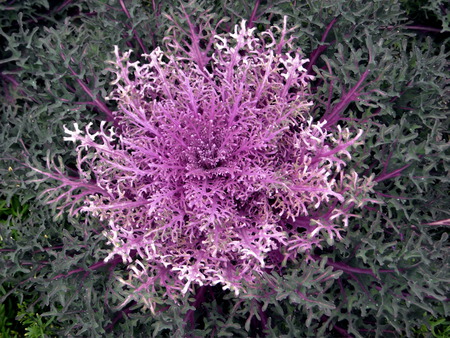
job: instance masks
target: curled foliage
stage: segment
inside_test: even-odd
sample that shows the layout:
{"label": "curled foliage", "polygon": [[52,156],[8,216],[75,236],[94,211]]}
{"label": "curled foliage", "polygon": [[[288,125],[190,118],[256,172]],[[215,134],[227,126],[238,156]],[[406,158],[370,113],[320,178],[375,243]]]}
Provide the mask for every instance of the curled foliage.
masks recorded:
{"label": "curled foliage", "polygon": [[361,183],[356,174],[344,175],[345,159],[350,158],[349,148],[362,133],[352,138],[350,131],[339,128],[335,135],[324,128],[325,122],[315,123],[308,116],[309,101],[306,82],[311,78],[303,67],[308,60],[292,47],[285,21],[282,29],[276,27],[257,36],[243,21],[230,35],[215,35],[210,55],[193,49],[188,53],[178,48],[165,52],[158,48],[146,56],[147,63],[129,62],[130,51],[121,54],[116,47],[112,70],[117,76],[113,83],[116,87],[109,99],[117,101],[119,109],[115,114],[116,129],[105,130],[105,122],[99,131],[93,133],[89,124],[83,132],[75,123],[75,130],[66,129],[67,141],[78,142],[78,168],[85,182],[96,181],[82,209],[108,222],[109,228],[105,233],[113,247],[107,261],[118,254],[131,265],[133,278],[141,281],[143,289],[155,284],[156,278],[165,286],[168,280],[175,279],[168,293],[177,290],[186,293],[193,283],[204,285],[220,284],[238,294],[242,290],[241,281],[253,284],[264,270],[276,267],[283,262],[271,259],[269,253],[280,251],[285,261],[299,252],[308,252],[326,239],[329,244],[341,239],[353,203],[350,194],[358,190]]}

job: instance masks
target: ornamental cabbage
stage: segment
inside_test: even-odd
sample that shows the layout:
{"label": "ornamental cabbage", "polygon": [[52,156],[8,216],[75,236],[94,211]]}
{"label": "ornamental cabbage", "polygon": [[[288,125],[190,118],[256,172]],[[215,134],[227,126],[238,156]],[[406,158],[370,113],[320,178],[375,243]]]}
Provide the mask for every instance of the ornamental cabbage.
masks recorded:
{"label": "ornamental cabbage", "polygon": [[[245,285],[255,285],[263,273],[286,265],[288,260],[302,253],[308,256],[312,249],[343,238],[351,210],[358,202],[354,199],[363,181],[354,173],[345,173],[345,165],[350,156],[349,147],[355,144],[363,131],[353,131],[337,126],[334,131],[326,126],[326,121],[316,122],[308,115],[311,104],[308,83],[312,78],[303,67],[309,61],[294,47],[285,20],[282,28],[276,27],[259,34],[244,21],[229,34],[214,34],[208,52],[196,47],[202,43],[193,36],[191,48],[182,50],[169,41],[164,50],[159,47],[144,56],[145,62],[130,62],[131,51],[121,52],[115,48],[111,71],[115,73],[114,90],[107,99],[117,102],[113,127],[107,128],[103,121],[98,131],[90,124],[81,129],[77,123],[65,130],[68,135],[64,140],[77,142],[79,181],[64,179],[62,185],[84,188],[85,192],[70,199],[72,206],[82,199],[83,206],[75,211],[87,212],[108,224],[104,233],[112,247],[108,260],[120,256],[129,268],[130,278],[121,282],[137,291],[155,290],[156,284],[165,287],[165,294],[172,298],[188,292],[195,285],[221,285],[237,294],[245,292]],[[371,189],[370,178],[365,184],[365,192]]]}

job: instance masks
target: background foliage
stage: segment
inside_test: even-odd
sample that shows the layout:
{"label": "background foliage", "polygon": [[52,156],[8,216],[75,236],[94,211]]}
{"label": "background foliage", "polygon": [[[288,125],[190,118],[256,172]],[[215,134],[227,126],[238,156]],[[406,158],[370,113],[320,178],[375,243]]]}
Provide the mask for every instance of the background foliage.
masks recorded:
{"label": "background foliage", "polygon": [[[311,86],[315,104],[311,112],[315,119],[335,120],[347,126],[364,129],[364,146],[356,148],[350,167],[361,175],[374,174],[377,203],[367,204],[349,226],[346,239],[330,248],[314,251],[313,260],[307,262],[300,256],[278,272],[267,274],[263,288],[237,298],[219,287],[198,288],[196,294],[187,294],[181,305],[160,301],[155,316],[146,310],[143,303],[134,302],[121,309],[117,307],[128,295],[116,278],[126,278],[126,271],[120,260],[102,263],[109,251],[102,233],[105,225],[86,216],[70,217],[41,202],[40,193],[56,183],[47,180],[30,184],[35,175],[24,163],[45,167],[47,161],[55,161],[67,175],[74,175],[74,151],[63,142],[63,125],[77,121],[82,125],[111,119],[112,106],[102,100],[110,90],[111,76],[105,69],[115,44],[122,50],[133,49],[135,58],[161,44],[168,30],[175,25],[186,27],[178,5],[168,1],[128,1],[108,0],[66,1],[0,1],[0,110],[0,190],[0,333],[5,336],[24,335],[34,336],[53,335],[93,336],[116,335],[132,336],[146,331],[155,336],[264,336],[277,337],[330,336],[410,336],[431,333],[436,336],[448,334],[449,256],[448,238],[449,212],[448,25],[449,10],[444,1],[398,1],[394,0],[356,1],[208,1],[182,2],[186,11],[196,21],[207,12],[212,23],[228,17],[217,29],[227,31],[244,18],[261,31],[275,24],[280,25],[284,15],[291,26],[296,25],[297,44],[311,60],[309,71],[317,76]],[[424,12],[431,20],[423,20]]]}

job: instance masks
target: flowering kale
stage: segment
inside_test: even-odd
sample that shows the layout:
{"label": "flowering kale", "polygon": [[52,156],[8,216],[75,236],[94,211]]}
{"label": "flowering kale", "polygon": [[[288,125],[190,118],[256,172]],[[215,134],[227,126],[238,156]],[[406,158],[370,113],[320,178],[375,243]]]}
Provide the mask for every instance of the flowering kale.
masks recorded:
{"label": "flowering kale", "polygon": [[257,36],[254,28],[247,28],[245,21],[229,35],[214,35],[210,54],[194,49],[186,52],[171,48],[166,53],[159,48],[145,56],[147,63],[129,62],[131,51],[121,54],[116,46],[113,72],[118,76],[113,83],[116,87],[109,99],[117,101],[119,109],[115,114],[115,128],[106,130],[103,122],[99,131],[91,133],[91,124],[81,131],[76,123],[75,130],[66,129],[67,141],[78,142],[78,167],[84,184],[65,180],[65,184],[89,189],[74,200],[88,197],[81,209],[109,223],[105,233],[113,247],[107,261],[119,254],[131,270],[130,280],[121,282],[139,290],[153,289],[156,283],[167,287],[166,294],[172,298],[176,290],[186,293],[193,284],[206,285],[221,284],[237,294],[245,290],[242,281],[251,286],[265,270],[281,266],[300,252],[308,252],[324,240],[330,244],[341,239],[351,209],[356,203],[354,194],[362,183],[355,173],[344,175],[345,159],[350,157],[348,149],[362,133],[352,138],[349,131],[339,128],[334,134],[325,128],[326,121],[317,124],[308,114],[309,107],[307,83],[313,76],[307,75],[303,65],[309,61],[292,47],[285,20],[283,29],[276,27]]}

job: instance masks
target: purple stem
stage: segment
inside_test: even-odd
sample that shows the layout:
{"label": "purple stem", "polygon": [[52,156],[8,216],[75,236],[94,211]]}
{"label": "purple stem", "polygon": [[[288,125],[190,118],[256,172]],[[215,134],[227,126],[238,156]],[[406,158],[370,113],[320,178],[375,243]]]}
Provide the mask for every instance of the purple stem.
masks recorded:
{"label": "purple stem", "polygon": [[337,281],[339,285],[340,291],[341,289],[341,293],[343,296],[343,302],[346,303],[347,301],[347,295],[341,279],[338,279]]}
{"label": "purple stem", "polygon": [[444,33],[441,30],[441,29],[429,27],[417,25],[414,25],[410,26],[405,26],[405,28],[413,30],[417,30],[430,32],[439,33]]}
{"label": "purple stem", "polygon": [[[12,83],[14,89],[15,89],[20,85],[19,83],[13,76],[1,73],[0,72],[0,76],[4,78],[8,81]],[[28,96],[25,90],[21,89],[18,90],[20,94],[26,97]],[[32,100],[36,102],[34,98]]]}
{"label": "purple stem", "polygon": [[260,4],[260,0],[256,0],[255,4],[250,17],[247,24],[247,28],[252,28],[254,26],[254,22],[256,19],[256,15],[258,8]]}
{"label": "purple stem", "polygon": [[[88,267],[89,270],[96,270],[108,265],[112,265],[114,266],[118,264],[123,260],[120,256],[116,256],[113,260],[107,262],[103,261],[100,261]],[[72,270],[65,274],[59,274],[56,276],[51,279],[54,280],[60,278],[64,278],[68,277],[73,274],[86,271],[87,270],[83,268],[80,268]]]}
{"label": "purple stem", "polygon": [[[101,110],[107,117],[107,121],[114,121],[114,117],[112,112],[106,105],[98,96],[96,98],[94,95],[85,82],[84,82],[79,78],[79,74],[77,74],[71,66],[68,66],[68,68],[76,80],[76,81],[87,95],[93,99],[92,104]],[[61,53],[60,54],[60,55],[65,62],[66,59],[65,54]]]}
{"label": "purple stem", "polygon": [[[402,292],[402,294],[397,294],[389,290],[388,291],[389,293],[395,297],[400,298],[404,300],[408,300],[411,296],[408,292]],[[432,296],[425,295],[424,297],[428,299],[436,300],[440,301],[439,300]],[[379,291],[382,290],[382,287],[376,285],[372,285],[375,289]],[[450,298],[447,298],[442,301],[447,302],[450,300]]]}
{"label": "purple stem", "polygon": [[404,170],[410,166],[412,164],[406,164],[406,165],[400,168],[389,173],[384,173],[380,175],[376,178],[373,180],[376,182],[380,182],[384,180],[400,176],[403,170]]}
{"label": "purple stem", "polygon": [[[335,268],[343,271],[347,273],[367,274],[370,275],[375,278],[378,279],[378,278],[375,274],[372,269],[358,268],[352,267],[344,263],[340,262],[335,262],[331,259],[328,259],[326,264]],[[393,269],[381,269],[377,271],[380,273],[396,273],[397,271],[402,272],[403,272],[408,268],[401,268],[397,270]],[[318,256],[313,256],[311,257],[315,260],[319,260],[321,258]],[[418,265],[416,265],[409,267],[412,268]]]}
{"label": "purple stem", "polygon": [[[310,75],[313,73],[312,69],[313,65],[315,65],[319,57],[328,47],[328,45],[320,45],[312,52],[310,57],[310,61],[307,67],[307,74]],[[335,17],[327,26],[327,27],[321,38],[321,43],[324,43],[329,33],[333,26],[337,21],[339,17]]]}
{"label": "purple stem", "polygon": [[333,326],[334,330],[336,330],[341,336],[342,337],[349,338],[353,337],[353,336],[349,334],[346,330],[336,325]]}
{"label": "purple stem", "polygon": [[262,310],[262,306],[259,302],[260,312],[259,310],[261,320],[262,332],[265,332],[267,329],[267,316],[265,312],[265,311]]}
{"label": "purple stem", "polygon": [[[134,29],[132,31],[134,36],[136,40],[140,46],[142,50],[145,54],[149,54],[147,49],[144,44],[142,40]],[[123,0],[119,0],[122,9],[128,18],[129,19],[131,20],[131,16],[128,10],[125,5]]]}
{"label": "purple stem", "polygon": [[[43,250],[38,250],[33,252],[33,254],[40,253],[44,251],[51,250],[56,250],[61,249],[65,246],[59,245],[61,246],[48,247],[44,247]],[[0,252],[12,252],[17,251],[14,249],[0,249]]]}
{"label": "purple stem", "polygon": [[39,264],[40,265],[48,265],[51,263],[48,261],[41,261],[39,262],[20,262],[20,264],[27,266]]}
{"label": "purple stem", "polygon": [[35,279],[34,275],[41,270],[44,266],[45,265],[41,265],[39,266],[38,266],[32,275],[32,276],[20,282],[16,285],[4,295],[1,297],[0,298],[0,304],[2,304],[5,300],[5,299],[19,288],[19,286],[20,286],[30,281],[31,280]]}
{"label": "purple stem", "polygon": [[[378,330],[368,329],[359,329],[360,332],[375,332]],[[381,331],[385,333],[389,333],[394,334],[398,332],[391,330],[383,330]],[[376,324],[374,323],[369,323],[372,324]]]}
{"label": "purple stem", "polygon": [[52,9],[52,13],[57,13],[59,12],[65,7],[73,1],[71,0],[66,0],[65,2],[60,5],[60,6],[53,10]]}
{"label": "purple stem", "polygon": [[361,282],[353,273],[347,272],[353,280],[357,281],[356,282],[372,303],[375,303],[375,301],[372,297],[370,293],[367,289]]}
{"label": "purple stem", "polygon": [[19,83],[15,78],[10,75],[5,74],[1,73],[0,72],[0,76],[4,77],[4,78],[12,83],[14,87],[16,87],[20,84]]}
{"label": "purple stem", "polygon": [[69,66],[69,69],[71,72],[76,78],[77,83],[81,86],[84,91],[94,100],[93,103],[96,106],[103,112],[105,113],[110,120],[113,120],[113,115],[111,111],[106,105],[106,104],[97,97],[94,97],[93,93],[92,92],[82,80],[78,78],[78,74]]}
{"label": "purple stem", "polygon": [[64,248],[64,246],[62,245],[58,246],[50,247],[44,247],[43,250],[34,251],[33,254],[40,253],[44,251],[51,250],[58,250]]}
{"label": "purple stem", "polygon": [[[56,8],[52,10],[47,13],[47,17],[49,17],[57,13],[58,13],[65,7],[73,1],[74,0],[66,0],[65,2]],[[29,23],[36,22],[47,18],[43,16],[38,16],[40,17],[33,18],[25,21],[25,23]],[[17,8],[10,8],[8,9],[13,9],[17,10]],[[74,14],[72,15],[77,15],[78,13]]]}
{"label": "purple stem", "polygon": [[[197,310],[198,308],[203,302],[205,298],[206,287],[204,286],[203,286],[198,289],[196,294],[194,303],[191,305]],[[186,315],[185,318],[184,322],[188,325],[189,325],[191,329],[195,329],[195,320],[194,316],[195,310],[189,310]]]}
{"label": "purple stem", "polygon": [[370,71],[368,68],[361,76],[361,77],[354,87],[350,89],[350,91],[346,93],[340,101],[333,107],[331,112],[326,112],[322,118],[320,122],[327,121],[326,127],[330,127],[339,121],[339,116],[346,108],[349,104],[357,99],[360,94],[361,87],[363,83],[369,75]]}
{"label": "purple stem", "polygon": [[378,195],[385,197],[398,199],[405,200],[410,200],[414,198],[403,197],[401,196],[396,196],[388,194],[386,194],[379,192],[376,191],[375,193]]}
{"label": "purple stem", "polygon": [[123,318],[124,314],[126,316],[132,311],[131,308],[127,308],[120,311],[119,312],[112,321],[112,322],[105,327],[105,331],[109,333],[110,332],[111,332],[113,328],[118,321]]}

